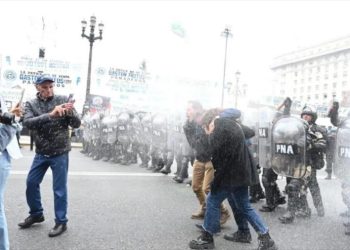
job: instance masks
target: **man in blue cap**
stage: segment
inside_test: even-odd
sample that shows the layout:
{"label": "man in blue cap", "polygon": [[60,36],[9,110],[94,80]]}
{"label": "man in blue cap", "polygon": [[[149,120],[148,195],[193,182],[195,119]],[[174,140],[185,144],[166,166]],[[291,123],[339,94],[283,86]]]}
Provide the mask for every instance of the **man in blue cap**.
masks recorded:
{"label": "man in blue cap", "polygon": [[35,98],[26,102],[23,124],[34,133],[34,139],[36,147],[36,154],[27,177],[26,197],[30,215],[22,222],[18,224],[20,228],[28,228],[35,223],[39,223],[44,221],[43,208],[41,202],[40,185],[49,166],[52,170],[53,182],[54,199],[55,217],[55,226],[49,233],[49,237],[54,237],[59,235],[67,230],[67,187],[68,165],[69,161],[68,154],[71,149],[71,144],[69,134],[69,127],[76,128],[80,126],[81,122],[79,117],[73,106],[73,102],[69,102],[68,98],[64,96],[54,95],[54,79],[46,75],[41,75],[36,80],[35,85],[38,92]]}

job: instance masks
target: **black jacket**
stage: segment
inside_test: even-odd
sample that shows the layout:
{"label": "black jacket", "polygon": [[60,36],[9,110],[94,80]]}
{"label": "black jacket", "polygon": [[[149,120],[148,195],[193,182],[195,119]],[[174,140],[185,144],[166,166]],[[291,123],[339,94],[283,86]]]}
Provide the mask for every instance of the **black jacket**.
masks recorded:
{"label": "black jacket", "polygon": [[226,188],[252,185],[256,183],[258,177],[256,169],[252,161],[252,159],[245,141],[245,137],[241,127],[235,122],[226,118],[219,118],[214,121],[215,129],[209,136],[209,142],[212,155],[212,162],[215,170],[214,179],[212,185],[212,193],[219,188]]}
{"label": "black jacket", "polygon": [[81,121],[74,109],[72,115],[56,118],[52,118],[48,115],[56,106],[68,102],[67,97],[56,95],[46,100],[41,99],[37,94],[37,97],[25,103],[25,112],[23,122],[24,126],[33,131],[34,139],[36,147],[36,153],[51,156],[62,154],[71,150],[71,144],[69,136],[69,125],[73,128],[79,128]]}
{"label": "black jacket", "polygon": [[203,128],[195,122],[193,121],[191,122],[187,121],[183,128],[187,139],[190,145],[195,151],[195,156],[198,161],[203,162],[207,162],[211,160],[211,155],[209,147],[208,137],[205,132]]}

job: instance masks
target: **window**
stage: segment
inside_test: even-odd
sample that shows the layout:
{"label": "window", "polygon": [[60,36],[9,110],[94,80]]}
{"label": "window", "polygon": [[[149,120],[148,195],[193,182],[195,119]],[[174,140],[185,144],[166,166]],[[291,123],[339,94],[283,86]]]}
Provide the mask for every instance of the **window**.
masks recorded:
{"label": "window", "polygon": [[325,74],[324,79],[328,79],[328,75],[326,75]]}
{"label": "window", "polygon": [[337,87],[337,83],[335,82],[333,82],[333,88],[336,88]]}
{"label": "window", "polygon": [[326,99],[327,99],[327,94],[323,94],[323,98]]}
{"label": "window", "polygon": [[319,90],[319,85],[315,85],[315,89],[316,91]]}
{"label": "window", "polygon": [[347,81],[343,81],[342,84],[343,87],[347,86]]}
{"label": "window", "polygon": [[346,71],[345,72],[344,70],[343,75],[345,78],[348,74],[348,72]]}
{"label": "window", "polygon": [[307,89],[308,92],[312,91],[311,90],[311,86],[308,86]]}
{"label": "window", "polygon": [[324,89],[326,90],[328,88],[328,84],[324,84]]}
{"label": "window", "polygon": [[337,73],[334,73],[333,76],[335,78],[337,78]]}
{"label": "window", "polygon": [[296,88],[293,88],[293,93],[296,94],[297,90]]}
{"label": "window", "polygon": [[318,101],[319,96],[317,93],[315,96],[316,101],[317,99]]}

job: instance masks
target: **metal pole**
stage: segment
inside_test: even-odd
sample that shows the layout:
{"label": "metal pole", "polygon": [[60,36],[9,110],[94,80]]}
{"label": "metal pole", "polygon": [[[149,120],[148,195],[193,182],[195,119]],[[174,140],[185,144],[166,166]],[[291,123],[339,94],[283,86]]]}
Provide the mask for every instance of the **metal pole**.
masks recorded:
{"label": "metal pole", "polygon": [[228,35],[229,36],[228,30],[225,30],[225,34],[224,32],[226,39],[225,43],[225,47],[224,64],[223,78],[222,89],[221,104],[221,108],[223,108],[224,99],[224,95],[225,81],[226,68],[226,64],[227,48]]}
{"label": "metal pole", "polygon": [[86,101],[87,103],[88,97],[90,94],[91,78],[91,71],[92,57],[93,41],[90,41],[90,46],[89,57],[88,68],[87,83],[86,90],[86,94],[85,103]]}

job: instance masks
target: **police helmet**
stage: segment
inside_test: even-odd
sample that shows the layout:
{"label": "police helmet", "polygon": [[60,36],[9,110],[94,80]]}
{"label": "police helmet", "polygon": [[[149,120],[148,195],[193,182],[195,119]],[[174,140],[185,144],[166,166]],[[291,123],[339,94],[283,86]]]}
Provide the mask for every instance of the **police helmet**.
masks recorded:
{"label": "police helmet", "polygon": [[302,119],[303,115],[310,115],[312,118],[311,122],[314,123],[315,123],[317,119],[317,115],[316,110],[309,106],[305,106],[302,111],[301,116]]}

